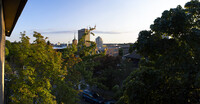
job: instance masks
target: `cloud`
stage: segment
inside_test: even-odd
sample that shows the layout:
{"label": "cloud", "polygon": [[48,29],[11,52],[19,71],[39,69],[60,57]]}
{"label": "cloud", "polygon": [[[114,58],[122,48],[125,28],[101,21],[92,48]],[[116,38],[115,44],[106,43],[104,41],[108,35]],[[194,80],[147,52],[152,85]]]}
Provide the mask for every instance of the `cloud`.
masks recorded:
{"label": "cloud", "polygon": [[42,32],[40,33],[47,34],[61,34],[70,33],[74,33],[74,31],[51,31],[47,32]]}
{"label": "cloud", "polygon": [[[76,33],[79,31],[77,30],[69,30],[67,31],[63,30],[59,30],[53,31],[49,30],[47,31],[43,31],[39,33],[46,34],[65,34],[72,33]],[[102,34],[120,34],[125,33],[129,33],[131,32],[126,32],[112,31],[99,31],[95,30],[92,32]]]}
{"label": "cloud", "polygon": [[107,34],[120,34],[125,32],[119,32],[107,31],[94,31],[94,33]]}
{"label": "cloud", "polygon": [[[76,31],[48,31],[50,32],[45,31],[40,33],[47,34],[61,34],[70,33],[74,33]],[[106,31],[94,31],[94,33],[107,34],[120,34],[125,32],[120,32]]]}

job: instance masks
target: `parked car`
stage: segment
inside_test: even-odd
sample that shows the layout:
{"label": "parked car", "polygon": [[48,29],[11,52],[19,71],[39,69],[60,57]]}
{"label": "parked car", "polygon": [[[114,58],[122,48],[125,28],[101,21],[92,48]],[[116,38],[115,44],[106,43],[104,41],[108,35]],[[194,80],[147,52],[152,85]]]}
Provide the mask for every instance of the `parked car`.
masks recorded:
{"label": "parked car", "polygon": [[86,101],[91,103],[92,104],[104,104],[104,99],[101,97],[100,97],[98,93],[93,92],[86,90],[85,89],[82,93],[82,98]]}
{"label": "parked car", "polygon": [[104,104],[115,104],[117,102],[114,100],[108,100],[107,102],[106,100]]}

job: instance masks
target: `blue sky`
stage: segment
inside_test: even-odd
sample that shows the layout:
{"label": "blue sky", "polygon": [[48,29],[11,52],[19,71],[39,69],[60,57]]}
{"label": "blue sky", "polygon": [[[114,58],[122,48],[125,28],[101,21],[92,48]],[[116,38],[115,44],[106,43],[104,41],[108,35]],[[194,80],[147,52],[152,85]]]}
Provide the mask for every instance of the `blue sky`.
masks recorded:
{"label": "blue sky", "polygon": [[127,43],[131,42],[132,43],[137,40],[138,34],[141,30],[148,30],[150,26],[156,18],[161,16],[162,12],[165,10],[169,10],[170,8],[174,8],[178,5],[185,6],[183,5],[190,0],[28,0],[28,1],[14,29],[12,33],[11,37],[7,37],[8,40],[13,41],[20,41],[20,32],[26,31],[27,36],[29,36],[33,41],[32,35],[34,31],[40,32],[44,36],[49,38],[50,42],[55,43],[59,42],[66,43],[71,42],[75,34],[77,38],[77,31],[80,29],[90,27],[97,26],[96,30],[93,32],[97,35],[90,37],[93,42],[98,35],[103,38],[104,43]]}

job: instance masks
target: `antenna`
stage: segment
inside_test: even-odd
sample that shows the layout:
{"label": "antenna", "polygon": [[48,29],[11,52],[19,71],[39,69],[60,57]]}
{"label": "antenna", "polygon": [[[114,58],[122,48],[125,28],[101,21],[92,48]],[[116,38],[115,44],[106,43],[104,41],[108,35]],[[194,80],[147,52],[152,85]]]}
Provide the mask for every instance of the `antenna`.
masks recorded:
{"label": "antenna", "polygon": [[76,33],[74,31],[74,39],[76,39],[75,35]]}

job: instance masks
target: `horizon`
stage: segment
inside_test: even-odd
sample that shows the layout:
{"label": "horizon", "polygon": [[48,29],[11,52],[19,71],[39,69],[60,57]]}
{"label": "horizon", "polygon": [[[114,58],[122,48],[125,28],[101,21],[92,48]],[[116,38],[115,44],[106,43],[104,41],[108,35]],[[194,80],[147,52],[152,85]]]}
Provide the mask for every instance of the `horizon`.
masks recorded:
{"label": "horizon", "polygon": [[95,36],[91,36],[91,41],[94,41],[96,37],[100,36],[103,40],[104,43],[121,43],[119,44],[128,43],[134,43],[137,39],[139,32],[143,30],[149,30],[150,25],[152,24],[156,18],[161,16],[164,10],[169,10],[169,8],[175,8],[180,4],[183,8],[185,4],[188,0],[152,0],[154,1],[142,0],[138,1],[128,0],[126,2],[119,0],[100,0],[94,1],[90,0],[82,1],[77,0],[71,1],[68,0],[64,1],[49,1],[45,0],[41,1],[37,0],[29,0],[14,29],[12,33],[11,37],[5,38],[11,42],[20,40],[20,32],[26,31],[26,35],[31,38],[31,42],[34,40],[32,36],[34,30],[40,33],[45,37],[48,37],[50,42],[55,44],[59,42],[64,43],[72,42],[75,33],[77,39],[78,37],[78,30],[85,28],[92,27],[96,25],[98,27],[94,30]]}

